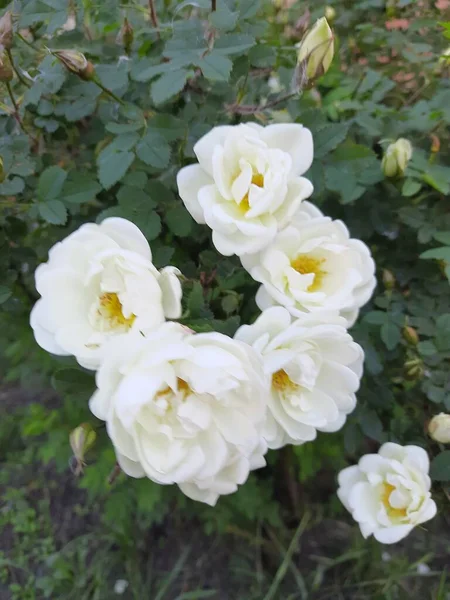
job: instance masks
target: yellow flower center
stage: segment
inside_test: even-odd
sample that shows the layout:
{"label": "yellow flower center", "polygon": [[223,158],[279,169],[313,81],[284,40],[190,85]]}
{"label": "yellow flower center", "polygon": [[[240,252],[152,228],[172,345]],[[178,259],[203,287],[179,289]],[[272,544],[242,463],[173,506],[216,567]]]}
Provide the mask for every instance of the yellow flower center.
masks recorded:
{"label": "yellow flower center", "polygon": [[[245,214],[250,208],[248,191],[242,199],[239,205],[240,210]],[[264,186],[264,177],[261,173],[257,173],[252,176],[251,183],[261,188]]]}
{"label": "yellow flower center", "polygon": [[288,375],[285,370],[281,369],[276,372],[272,375],[272,385],[276,390],[280,392],[291,391],[298,389],[299,385],[292,381]]}
{"label": "yellow flower center", "polygon": [[113,327],[123,326],[129,328],[131,328],[136,317],[133,314],[128,317],[124,316],[121,303],[117,294],[108,292],[100,296],[100,303],[99,312],[102,317],[107,319]]}
{"label": "yellow flower center", "polygon": [[[177,383],[178,391],[183,395],[183,400],[192,393],[192,390],[187,382],[181,378],[177,378]],[[162,390],[157,392],[156,395],[157,398],[165,397],[169,395],[173,395],[173,390],[168,386]]]}
{"label": "yellow flower center", "polygon": [[398,509],[391,506],[389,499],[391,494],[396,488],[390,484],[386,483],[383,483],[382,490],[380,498],[382,503],[386,509],[388,516],[392,518],[404,518],[407,514],[406,508],[400,508]]}
{"label": "yellow flower center", "polygon": [[326,260],[324,259],[315,258],[306,254],[299,254],[291,263],[291,265],[294,270],[301,274],[314,274],[314,279],[311,285],[306,290],[310,292],[316,292],[322,287],[324,278],[328,273],[322,269],[321,266]]}

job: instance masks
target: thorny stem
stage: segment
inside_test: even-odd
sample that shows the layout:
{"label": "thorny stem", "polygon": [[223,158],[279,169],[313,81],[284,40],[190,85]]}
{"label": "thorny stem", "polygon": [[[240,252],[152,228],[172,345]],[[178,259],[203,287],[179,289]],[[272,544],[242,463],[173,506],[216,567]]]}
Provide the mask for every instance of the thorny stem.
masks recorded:
{"label": "thorny stem", "polygon": [[30,83],[25,80],[20,73],[15,64],[13,58],[13,56],[10,49],[7,49],[6,51],[11,65],[13,69],[21,83],[27,87],[30,87]]}
{"label": "thorny stem", "polygon": [[216,11],[217,5],[217,0],[211,0],[211,10],[212,12]]}
{"label": "thorny stem", "polygon": [[158,20],[157,14],[154,2],[154,0],[149,0],[149,4],[150,18],[152,24],[156,31],[158,39],[160,39],[159,25]]}
{"label": "thorny stem", "polygon": [[233,104],[229,105],[225,107],[227,111],[235,114],[239,114],[248,115],[258,113],[274,107],[294,97],[300,95],[298,91],[287,93],[273,100],[262,105],[241,105],[237,102]]}

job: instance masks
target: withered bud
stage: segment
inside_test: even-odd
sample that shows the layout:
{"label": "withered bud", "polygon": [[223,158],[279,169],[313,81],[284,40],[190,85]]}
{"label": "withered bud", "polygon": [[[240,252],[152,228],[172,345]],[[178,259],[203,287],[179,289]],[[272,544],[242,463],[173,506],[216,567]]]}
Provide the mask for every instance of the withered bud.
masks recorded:
{"label": "withered bud", "polygon": [[0,53],[0,82],[5,83],[9,82],[13,79],[14,73],[9,59],[6,53]]}
{"label": "withered bud", "polygon": [[413,327],[409,326],[405,326],[402,331],[402,334],[406,342],[407,342],[412,345],[417,345],[419,341],[419,337],[416,330]]}
{"label": "withered bud", "polygon": [[8,50],[11,49],[13,42],[13,33],[12,16],[10,11],[7,11],[0,20],[0,44],[3,48]]}
{"label": "withered bud", "polygon": [[92,64],[82,53],[74,50],[56,50],[51,53],[71,72],[77,75],[82,79],[88,81],[93,79],[95,72],[94,66]]}
{"label": "withered bud", "polygon": [[432,134],[430,135],[432,142],[431,147],[430,149],[432,153],[436,153],[439,152],[441,144],[440,140],[438,136],[434,134]]}
{"label": "withered bud", "polygon": [[129,22],[127,18],[124,18],[124,21],[121,30],[122,41],[126,54],[130,53],[134,38],[134,31],[132,26]]}

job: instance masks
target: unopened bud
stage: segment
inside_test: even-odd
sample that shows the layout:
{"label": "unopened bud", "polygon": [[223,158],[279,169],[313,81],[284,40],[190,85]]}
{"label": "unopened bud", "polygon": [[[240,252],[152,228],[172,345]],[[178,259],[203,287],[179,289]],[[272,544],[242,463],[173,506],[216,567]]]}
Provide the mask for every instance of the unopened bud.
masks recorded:
{"label": "unopened bud", "polygon": [[334,36],[326,18],[322,17],[316,21],[314,25],[306,34],[300,43],[298,53],[298,62],[307,80],[313,82],[327,72],[333,59],[334,53]]}
{"label": "unopened bud", "polygon": [[439,152],[441,144],[440,140],[438,136],[434,134],[430,134],[431,139],[432,141],[430,150],[432,153],[436,153]]}
{"label": "unopened bud", "polygon": [[414,358],[405,362],[404,366],[405,372],[405,378],[412,381],[421,379],[424,373],[424,369],[422,361],[418,358]]}
{"label": "unopened bud", "polygon": [[10,11],[7,11],[0,20],[0,44],[3,48],[8,50],[12,47],[13,41],[13,33],[12,16]]}
{"label": "unopened bud", "polygon": [[84,458],[86,454],[93,445],[96,438],[96,432],[89,423],[83,423],[73,430],[70,435],[70,444],[75,458],[80,464],[84,463]]}
{"label": "unopened bud", "polygon": [[6,175],[4,169],[4,165],[2,157],[0,157],[0,183],[3,183],[4,179],[5,181]]}
{"label": "unopened bud", "polygon": [[331,22],[335,19],[336,15],[336,10],[331,6],[326,6],[325,11],[325,18],[330,22]]}
{"label": "unopened bud", "polygon": [[122,41],[126,54],[130,53],[134,38],[134,31],[132,26],[129,22],[127,18],[125,18],[121,29],[121,33]]}
{"label": "unopened bud", "polygon": [[383,283],[385,288],[388,290],[390,290],[394,288],[396,282],[394,274],[390,271],[386,269],[383,269],[382,276]]}
{"label": "unopened bud", "polygon": [[408,163],[412,156],[413,150],[411,143],[406,138],[399,138],[396,142],[389,145],[384,155],[382,162],[382,170],[387,178],[402,176]]}
{"label": "unopened bud", "polygon": [[409,326],[405,326],[402,331],[402,334],[405,340],[406,341],[412,345],[417,345],[419,341],[419,337],[416,330],[413,327]]}
{"label": "unopened bud", "polygon": [[95,72],[94,67],[81,52],[70,50],[58,50],[56,51],[52,51],[52,54],[57,57],[60,62],[71,72],[77,75],[84,80],[92,80]]}
{"label": "unopened bud", "polygon": [[0,53],[0,82],[4,83],[9,82],[13,79],[14,73],[9,59],[6,53]]}
{"label": "unopened bud", "polygon": [[432,418],[428,426],[428,431],[431,438],[440,443],[445,444],[450,444],[450,414],[440,413]]}

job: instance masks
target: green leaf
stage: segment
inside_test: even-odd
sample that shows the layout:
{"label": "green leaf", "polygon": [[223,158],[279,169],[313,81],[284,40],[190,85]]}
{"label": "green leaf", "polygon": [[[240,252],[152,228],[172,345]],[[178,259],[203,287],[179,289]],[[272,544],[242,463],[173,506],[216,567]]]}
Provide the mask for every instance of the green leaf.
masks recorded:
{"label": "green leaf", "polygon": [[165,73],[155,82],[151,85],[151,94],[153,102],[158,105],[164,103],[177,94],[182,91],[191,72],[184,69],[179,70]]}
{"label": "green leaf", "polygon": [[231,71],[233,65],[231,60],[227,57],[213,51],[213,52],[204,56],[201,60],[196,63],[198,67],[202,70],[204,77],[213,81],[228,81]]}
{"label": "green leaf", "polygon": [[56,391],[62,394],[91,394],[95,388],[95,382],[94,375],[86,373],[80,369],[72,368],[66,368],[56,371],[52,378],[52,385]]}
{"label": "green leaf", "polygon": [[25,182],[19,177],[13,177],[12,179],[8,179],[0,184],[0,196],[13,196],[19,194],[24,190],[25,186]]}
{"label": "green leaf", "polygon": [[51,166],[44,170],[40,176],[37,187],[37,194],[39,199],[45,201],[52,200],[57,197],[60,193],[67,177],[67,172],[59,166]]}
{"label": "green leaf", "polygon": [[450,450],[445,450],[438,455],[432,460],[430,468],[430,474],[431,478],[435,481],[450,481]]}
{"label": "green leaf", "polygon": [[151,130],[148,130],[146,134],[136,147],[136,151],[138,158],[146,164],[158,169],[163,169],[168,166],[170,161],[171,151],[170,147],[168,143],[160,133]]}
{"label": "green leaf", "polygon": [[438,231],[433,234],[434,239],[443,244],[448,245],[450,246],[450,231],[440,232]]}
{"label": "green leaf", "polygon": [[2,304],[8,300],[12,295],[12,290],[6,286],[4,285],[0,285],[0,304]]}
{"label": "green leaf", "polygon": [[389,320],[382,324],[381,331],[381,337],[388,350],[392,350],[396,348],[400,341],[401,337],[401,331],[399,327],[393,322]]}
{"label": "green leaf", "polygon": [[192,229],[193,221],[186,209],[182,206],[176,206],[168,211],[165,216],[165,220],[171,232],[175,235],[181,237],[186,237],[190,235]]}
{"label": "green leaf", "polygon": [[104,152],[109,149],[107,148],[99,154],[97,160],[99,181],[104,189],[109,189],[116,183],[122,179],[133,162],[135,157],[134,153],[129,151],[118,151],[114,153],[108,152]]}
{"label": "green leaf", "polygon": [[215,52],[226,55],[242,54],[248,50],[256,44],[255,38],[246,34],[238,34],[234,33],[232,34],[226,34],[220,37],[216,42],[214,48]]}
{"label": "green leaf", "polygon": [[187,305],[190,315],[190,317],[195,319],[197,318],[208,319],[213,317],[212,311],[208,308],[204,298],[203,289],[199,282],[194,282],[192,290],[188,298]]}
{"label": "green leaf", "polygon": [[82,204],[93,200],[103,187],[88,174],[76,173],[71,173],[72,179],[76,177],[76,180],[66,182],[61,193],[61,201],[70,204]]}
{"label": "green leaf", "polygon": [[233,12],[227,7],[225,3],[218,3],[218,7],[216,11],[210,13],[209,17],[209,21],[213,27],[219,30],[226,31],[234,29],[239,17],[239,12]]}
{"label": "green leaf", "polygon": [[322,158],[335,149],[338,145],[344,141],[348,133],[350,123],[343,122],[345,123],[339,123],[327,125],[325,127],[321,127],[314,137],[315,148],[314,152],[316,160]]}
{"label": "green leaf", "polygon": [[405,197],[409,197],[413,196],[419,192],[422,186],[421,182],[418,181],[410,178],[407,178],[404,182],[403,186],[402,187],[402,195]]}
{"label": "green leaf", "polygon": [[139,211],[144,211],[149,209],[153,209],[157,206],[157,202],[151,198],[147,192],[134,186],[122,185],[117,195],[118,202],[122,207]]}
{"label": "green leaf", "polygon": [[63,203],[59,200],[51,200],[44,202],[40,202],[38,206],[39,213],[42,218],[49,223],[56,225],[64,225],[67,219],[67,210]]}
{"label": "green leaf", "polygon": [[171,142],[183,138],[185,135],[186,129],[186,125],[183,120],[177,118],[169,114],[160,113],[149,119],[149,128],[154,132],[158,133],[168,141]]}
{"label": "green leaf", "polygon": [[443,260],[450,263],[450,246],[446,247],[443,247],[431,249],[424,252],[420,255],[420,258],[425,259],[432,259]]}

